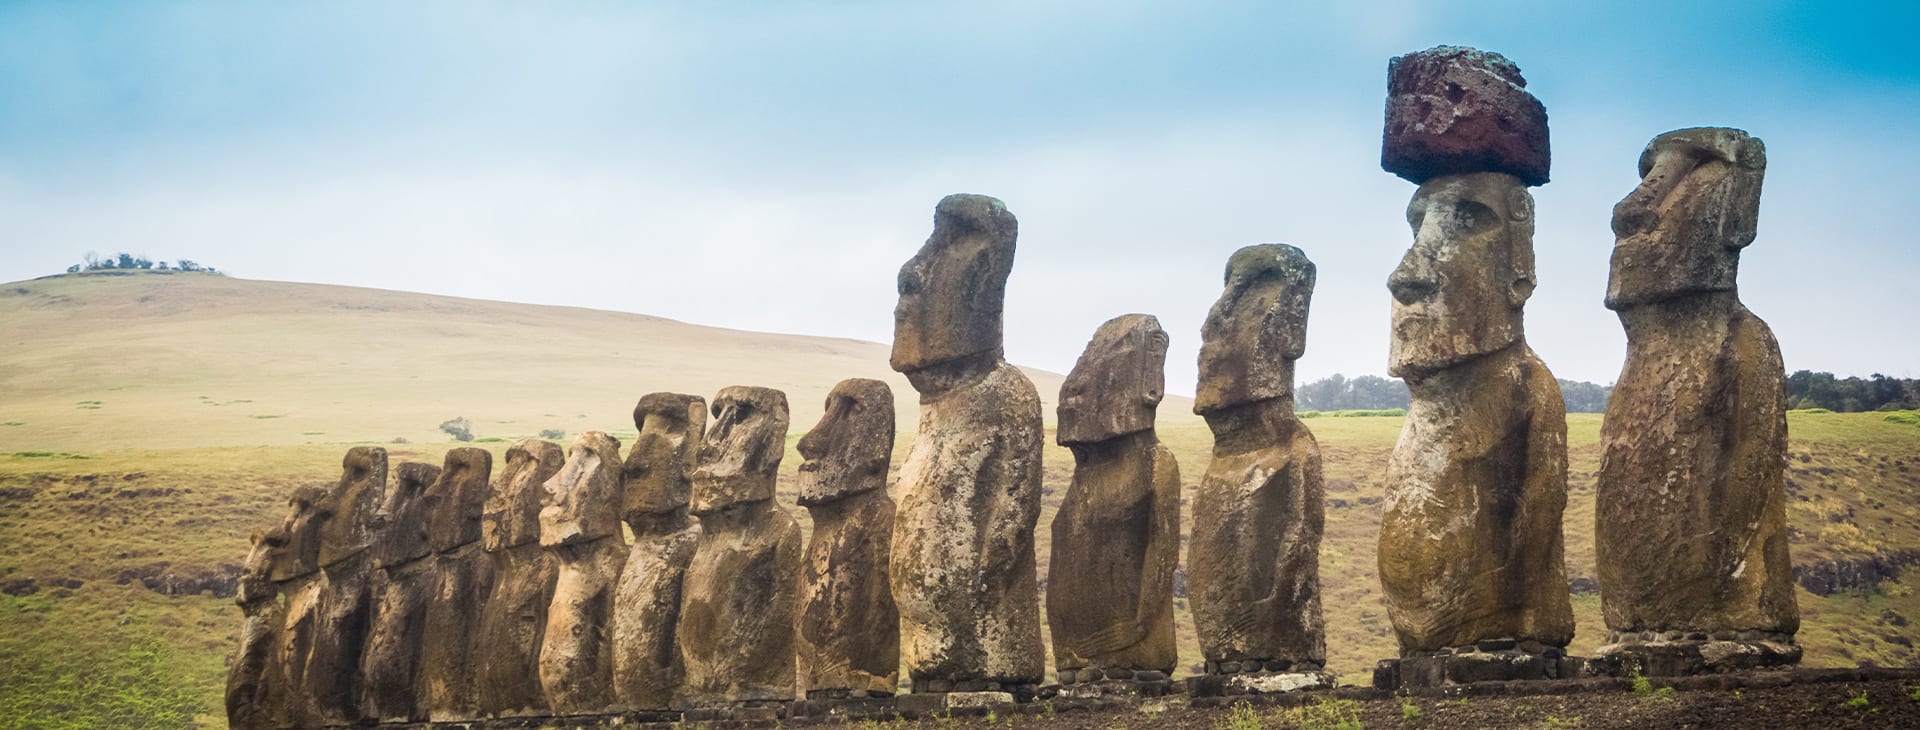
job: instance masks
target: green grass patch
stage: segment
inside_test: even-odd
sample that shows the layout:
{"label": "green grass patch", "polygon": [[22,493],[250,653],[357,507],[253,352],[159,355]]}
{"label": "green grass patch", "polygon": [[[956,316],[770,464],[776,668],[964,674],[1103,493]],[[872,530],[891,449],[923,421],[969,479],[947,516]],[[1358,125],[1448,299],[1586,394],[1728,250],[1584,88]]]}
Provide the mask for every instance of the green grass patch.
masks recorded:
{"label": "green grass patch", "polygon": [[1788,414],[1830,414],[1835,412],[1828,409],[1815,407],[1817,408],[1795,409],[1788,410]]}
{"label": "green grass patch", "polygon": [[9,422],[0,423],[0,426],[15,427],[27,425],[23,422],[15,421],[7,421]]}
{"label": "green grass patch", "polygon": [[478,438],[473,440],[474,443],[498,443],[507,442],[508,439],[501,437],[486,437],[482,438]]}
{"label": "green grass patch", "polygon": [[1898,411],[1889,413],[1884,416],[1884,420],[1894,423],[1915,426],[1920,426],[1920,410],[1907,410],[1905,411]]}
{"label": "green grass patch", "polygon": [[90,457],[84,455],[64,452],[42,451],[21,451],[10,454],[18,458],[42,458],[65,459],[86,459]]}
{"label": "green grass patch", "polygon": [[284,418],[286,414],[256,414],[248,417],[261,420]]}

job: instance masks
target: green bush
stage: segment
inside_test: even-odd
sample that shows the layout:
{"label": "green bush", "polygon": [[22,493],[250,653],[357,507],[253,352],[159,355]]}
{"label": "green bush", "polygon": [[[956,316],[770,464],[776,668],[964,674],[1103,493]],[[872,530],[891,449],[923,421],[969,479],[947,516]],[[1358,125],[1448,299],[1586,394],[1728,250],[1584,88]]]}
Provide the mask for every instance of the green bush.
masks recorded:
{"label": "green bush", "polygon": [[448,420],[439,425],[439,429],[453,437],[456,441],[469,442],[474,440],[471,421],[463,416]]}

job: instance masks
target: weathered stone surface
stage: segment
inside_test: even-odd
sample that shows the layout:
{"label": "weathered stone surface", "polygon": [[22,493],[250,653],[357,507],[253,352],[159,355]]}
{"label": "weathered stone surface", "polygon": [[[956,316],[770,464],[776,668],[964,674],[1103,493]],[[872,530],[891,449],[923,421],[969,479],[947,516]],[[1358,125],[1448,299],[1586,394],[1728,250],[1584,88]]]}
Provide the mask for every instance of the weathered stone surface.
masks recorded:
{"label": "weathered stone surface", "polygon": [[473,659],[483,713],[491,717],[542,714],[546,709],[545,692],[541,685],[538,660],[558,568],[551,552],[539,544],[539,516],[547,480],[559,472],[566,458],[557,444],[525,438],[509,446],[503,471],[489,495],[484,515],[482,544],[493,560],[494,578],[477,634]]}
{"label": "weathered stone surface", "polygon": [[1403,432],[1388,465],[1386,509],[1382,521],[1378,557],[1384,596],[1403,655],[1503,637],[1565,647],[1574,631],[1563,556],[1562,515],[1566,499],[1566,427],[1563,403],[1555,377],[1525,344],[1520,314],[1534,287],[1532,200],[1520,179],[1500,172],[1437,177],[1419,187],[1408,210],[1415,243],[1391,277],[1393,326],[1389,372],[1406,380],[1413,397]]}
{"label": "weathered stone surface", "polygon": [[1220,665],[1325,663],[1325,644],[1318,571],[1319,548],[1324,528],[1324,491],[1320,454],[1314,437],[1293,411],[1293,362],[1304,354],[1307,315],[1317,270],[1297,247],[1267,243],[1240,249],[1228,261],[1223,292],[1204,324],[1195,412],[1205,417],[1214,436],[1213,454],[1194,499],[1193,535],[1189,550],[1188,590],[1201,649],[1210,671],[1233,672]]}
{"label": "weathered stone surface", "polygon": [[388,467],[386,450],[378,447],[354,447],[343,460],[343,475],[319,507],[321,514],[319,559],[323,583],[319,598],[319,619],[307,663],[305,687],[290,690],[305,704],[306,716],[330,725],[360,721],[360,669],[371,623],[374,564],[371,548],[377,541],[387,521],[380,508],[386,503]]}
{"label": "weathered stone surface", "polygon": [[1044,676],[1044,647],[1041,643],[1034,538],[1040,506],[1043,433],[1039,398],[1030,380],[1002,359],[1001,327],[1005,280],[1011,269],[1017,223],[999,200],[977,195],[954,195],[937,205],[934,234],[901,271],[892,366],[906,376],[921,396],[919,433],[900,473],[900,504],[893,537],[890,577],[901,618],[904,660],[915,683],[979,679],[1034,684]]}
{"label": "weathered stone surface", "polygon": [[1164,364],[1169,339],[1153,316],[1136,314],[1113,318],[1099,328],[1063,384],[1058,407],[1057,441],[1071,449],[1077,465],[1053,523],[1049,581],[1047,612],[1057,669],[1071,671],[1084,667],[1170,672],[1178,658],[1173,617],[1172,578],[1178,563],[1181,486],[1176,460],[1153,433],[1154,416],[1164,393]]}
{"label": "weathered stone surface", "polygon": [[851,379],[839,382],[828,396],[821,421],[797,445],[805,461],[799,470],[799,502],[809,510],[814,530],[804,558],[799,587],[797,647],[801,688],[809,697],[864,691],[869,696],[891,696],[897,684],[899,660],[898,612],[892,595],[888,569],[896,505],[885,489],[895,434],[892,390],[881,380]]}
{"label": "weathered stone surface", "polygon": [[433,599],[428,605],[424,643],[425,697],[433,721],[458,721],[481,716],[478,682],[474,664],[475,646],[494,578],[493,561],[480,545],[484,509],[488,497],[492,455],[483,449],[463,447],[450,450],[445,456],[443,469],[425,494],[428,505],[427,527],[437,579]]}
{"label": "weathered stone surface", "polygon": [[1526,83],[1517,66],[1500,54],[1462,47],[1440,46],[1390,60],[1382,168],[1419,185],[1445,175],[1479,172],[1500,172],[1514,175],[1529,185],[1544,185],[1549,179],[1550,157],[1548,123],[1544,106],[1525,89]]}
{"label": "weathered stone surface", "polygon": [[308,704],[295,696],[296,687],[304,692],[309,661],[320,624],[320,595],[324,581],[318,566],[320,534],[328,488],[307,486],[296,489],[289,500],[288,513],[280,526],[266,535],[267,542],[276,546],[270,557],[270,576],[279,593],[285,597],[280,628],[275,639],[274,655],[269,662],[281,675],[277,683],[280,701],[271,708],[269,719],[277,724],[318,721],[308,713]]}
{"label": "weathered stone surface", "polygon": [[544,484],[550,498],[540,514],[541,541],[557,558],[556,581],[539,656],[539,676],[551,711],[557,715],[601,713],[613,707],[611,631],[614,595],[627,552],[619,527],[622,469],[618,441],[602,431],[586,431],[574,441],[564,467]]}
{"label": "weathered stone surface", "polygon": [[[1741,304],[1734,288],[1740,250],[1754,240],[1766,154],[1760,141],[1733,129],[1683,129],[1654,138],[1640,159],[1641,185],[1615,207],[1616,243],[1606,305],[1617,311],[1628,336],[1628,355],[1602,425],[1603,456],[1597,477],[1596,544],[1603,611],[1609,630],[1617,632],[1774,632],[1791,637],[1799,623],[1784,515],[1786,438],[1784,366],[1771,329]],[[1798,661],[1794,651],[1732,652],[1738,655]],[[1675,670],[1708,671],[1708,662],[1690,658]],[[1612,647],[1631,651],[1635,641]]]}
{"label": "weathered stone surface", "polygon": [[623,517],[635,535],[616,591],[613,632],[615,698],[628,710],[657,711],[669,709],[685,674],[676,638],[685,578],[701,529],[688,516],[691,476],[698,463],[698,454],[706,423],[706,403],[698,396],[656,392],[643,397],[633,413],[638,437],[630,449],[624,466]]}
{"label": "weathered stone surface", "polygon": [[279,635],[283,618],[276,588],[270,579],[274,552],[284,546],[284,540],[269,540],[269,531],[262,529],[253,534],[236,595],[243,617],[239,643],[229,662],[227,669],[225,700],[229,726],[241,730],[276,727],[275,714],[285,695],[279,684],[281,672],[276,662]]}
{"label": "weathered stone surface", "polygon": [[707,707],[741,702],[794,700],[796,692],[795,626],[796,592],[802,547],[802,533],[793,518],[772,500],[789,421],[787,399],[779,390],[737,386],[722,389],[712,403],[713,424],[701,445],[699,465],[692,476],[691,510],[700,517],[701,528],[692,562],[687,570],[677,640],[686,668],[684,688],[678,701],[683,707]]}
{"label": "weathered stone surface", "polygon": [[427,719],[422,656],[429,602],[433,601],[436,583],[432,548],[427,534],[429,505],[426,499],[427,488],[441,475],[439,467],[407,461],[394,469],[395,483],[383,508],[388,524],[374,550],[375,568],[372,585],[373,617],[367,648],[360,665],[362,714],[368,718],[383,721],[419,721]]}

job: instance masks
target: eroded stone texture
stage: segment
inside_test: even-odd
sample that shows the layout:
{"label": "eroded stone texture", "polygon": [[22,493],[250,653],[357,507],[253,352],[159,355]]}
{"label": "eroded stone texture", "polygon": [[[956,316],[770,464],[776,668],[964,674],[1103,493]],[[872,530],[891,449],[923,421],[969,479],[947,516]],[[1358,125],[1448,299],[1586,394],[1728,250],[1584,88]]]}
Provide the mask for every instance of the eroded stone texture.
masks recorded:
{"label": "eroded stone texture", "polygon": [[281,525],[266,536],[267,542],[279,545],[270,555],[270,578],[284,599],[281,627],[275,640],[275,654],[271,661],[281,676],[277,682],[279,702],[270,709],[270,720],[278,725],[319,723],[320,719],[312,715],[309,704],[297,692],[305,692],[310,659],[320,626],[321,593],[325,583],[319,567],[320,527],[327,512],[322,511],[330,488],[308,486],[296,489],[289,499],[288,512]]}
{"label": "eroded stone texture", "polygon": [[1386,507],[1381,528],[1378,558],[1384,596],[1403,656],[1492,640],[1510,640],[1564,648],[1574,630],[1564,566],[1561,521],[1566,499],[1566,428],[1563,403],[1555,377],[1523,341],[1522,307],[1534,288],[1532,200],[1522,180],[1507,173],[1489,172],[1432,178],[1417,190],[1407,213],[1416,241],[1387,283],[1393,296],[1390,372],[1406,380],[1413,398],[1403,431],[1388,464]]}
{"label": "eroded stone texture", "polygon": [[773,501],[778,467],[783,456],[789,420],[785,394],[769,388],[735,386],[722,389],[712,403],[713,426],[706,433],[692,477],[691,511],[700,517],[701,528],[692,561],[686,573],[677,639],[685,664],[685,684],[679,702],[683,707],[703,707],[753,701],[787,701],[796,693],[795,624],[796,592],[802,547],[802,533],[793,518]]}
{"label": "eroded stone texture", "polygon": [[455,721],[480,717],[481,711],[474,661],[478,633],[494,578],[493,561],[480,542],[491,473],[491,453],[479,448],[463,447],[448,451],[438,477],[426,491],[428,536],[437,578],[433,600],[428,604],[426,632],[424,641],[425,697],[433,721]]}
{"label": "eroded stone texture", "polygon": [[1236,250],[1227,263],[1223,292],[1203,325],[1195,412],[1205,418],[1214,436],[1213,454],[1195,497],[1188,588],[1199,641],[1208,673],[1318,671],[1326,660],[1317,558],[1324,527],[1324,492],[1320,453],[1313,435],[1293,412],[1293,362],[1304,354],[1307,317],[1317,269],[1296,246],[1266,243]]}
{"label": "eroded stone texture", "polygon": [[846,695],[889,696],[896,690],[899,662],[898,612],[891,591],[888,568],[896,505],[885,489],[895,435],[895,412],[891,390],[882,380],[850,379],[839,382],[827,397],[822,420],[797,445],[805,461],[799,469],[799,502],[811,512],[813,531],[802,568],[799,589],[798,659],[801,688],[811,698]]}
{"label": "eroded stone texture", "polygon": [[676,638],[685,578],[701,529],[687,516],[692,474],[696,466],[706,422],[706,403],[698,396],[655,392],[641,398],[633,414],[638,435],[624,462],[623,517],[635,535],[616,592],[613,629],[613,680],[617,699],[625,709],[643,711],[668,710],[685,674]]}
{"label": "eroded stone texture", "polygon": [[489,716],[516,716],[545,713],[546,705],[538,661],[557,571],[552,553],[539,544],[539,518],[547,480],[557,474],[565,462],[565,453],[556,444],[525,438],[509,446],[501,476],[490,491],[483,514],[482,545],[493,561],[494,579],[478,628],[473,659],[483,713]]}
{"label": "eroded stone texture", "polygon": [[1544,185],[1549,179],[1550,156],[1547,117],[1544,106],[1525,89],[1526,83],[1517,66],[1500,54],[1462,47],[1441,46],[1391,59],[1381,167],[1418,185],[1440,176],[1479,172],[1502,172],[1516,176],[1529,185]]}
{"label": "eroded stone texture", "polygon": [[237,588],[236,601],[244,614],[239,643],[227,667],[225,702],[230,727],[242,730],[276,727],[275,714],[284,694],[280,687],[281,671],[276,662],[279,636],[283,619],[277,588],[271,580],[274,553],[284,546],[284,539],[271,539],[269,530],[257,529],[251,537],[251,548],[245,560]]}
{"label": "eroded stone texture", "polygon": [[903,650],[909,674],[918,690],[961,682],[1038,683],[1044,675],[1044,647],[1041,643],[1034,538],[1040,506],[1043,435],[1040,401],[1031,381],[1002,358],[1001,328],[1005,281],[1011,270],[1017,227],[1014,216],[996,198],[953,194],[937,204],[933,235],[901,271],[891,367],[905,375],[920,394],[921,411],[917,437],[900,472],[899,510],[893,536],[890,577],[901,620]]}
{"label": "eroded stone texture", "polygon": [[319,561],[323,582],[319,597],[319,621],[307,662],[305,687],[291,690],[305,704],[306,716],[327,724],[353,723],[361,719],[359,670],[368,639],[372,610],[371,584],[375,570],[372,550],[387,522],[381,508],[386,503],[388,466],[386,450],[378,447],[354,447],[343,460],[343,475],[321,504]]}
{"label": "eroded stone texture", "polygon": [[1132,313],[1108,321],[1099,328],[1063,384],[1058,407],[1057,441],[1075,454],[1075,471],[1052,525],[1052,545],[1047,610],[1057,670],[1090,668],[1171,672],[1177,659],[1173,614],[1172,578],[1178,563],[1181,483],[1174,455],[1159,443],[1152,425],[1164,391],[1164,366],[1169,340],[1154,316]]}
{"label": "eroded stone texture", "polygon": [[622,466],[618,441],[602,431],[586,431],[574,440],[563,468],[545,483],[548,499],[540,514],[541,543],[553,553],[558,563],[556,581],[539,656],[539,675],[551,712],[561,715],[603,712],[613,707],[611,631],[614,595],[627,552],[620,528]]}
{"label": "eroded stone texture", "polygon": [[427,488],[441,475],[439,467],[407,461],[394,469],[395,483],[383,508],[388,524],[374,550],[375,571],[372,584],[373,618],[366,653],[361,657],[363,716],[380,721],[420,721],[426,719],[422,655],[429,603],[433,600],[437,583],[427,531]]}
{"label": "eroded stone texture", "polygon": [[1760,141],[1736,129],[1682,129],[1655,137],[1639,160],[1642,183],[1614,208],[1616,243],[1606,305],[1617,311],[1628,336],[1628,356],[1610,400],[1601,435],[1604,451],[1597,478],[1596,545],[1603,611],[1609,631],[1628,637],[1602,649],[1601,654],[1643,654],[1644,673],[1666,669],[1657,653],[1688,653],[1690,661],[1671,663],[1673,673],[1714,668],[1686,639],[1734,641],[1755,634],[1766,638],[1754,662],[1742,651],[1708,651],[1748,663],[1787,663],[1800,657],[1791,639],[1799,624],[1784,516],[1786,435],[1784,368],[1778,346],[1768,326],[1740,303],[1734,286],[1740,251],[1755,238],[1766,151]]}

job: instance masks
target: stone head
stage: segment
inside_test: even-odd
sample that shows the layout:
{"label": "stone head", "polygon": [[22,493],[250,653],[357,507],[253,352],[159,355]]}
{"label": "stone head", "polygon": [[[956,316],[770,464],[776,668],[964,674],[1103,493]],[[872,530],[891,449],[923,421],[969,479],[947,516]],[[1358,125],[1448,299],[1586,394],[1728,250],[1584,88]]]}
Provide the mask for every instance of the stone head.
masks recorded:
{"label": "stone head", "polygon": [[271,552],[271,579],[277,582],[292,579],[316,572],[319,568],[320,531],[328,509],[328,488],[307,486],[296,489],[289,499],[287,514],[279,526],[265,534],[264,539]]}
{"label": "stone head", "polygon": [[396,565],[427,556],[432,552],[428,534],[428,488],[440,477],[441,469],[426,463],[403,462],[393,469],[395,482],[382,509],[387,517],[387,526],[382,534],[376,562],[381,565]]}
{"label": "stone head", "polygon": [[507,450],[502,475],[489,491],[482,517],[483,550],[497,551],[538,541],[540,536],[540,515],[545,497],[544,483],[560,471],[565,461],[565,454],[559,446],[543,440],[523,439],[513,443]]}
{"label": "stone head", "polygon": [[540,512],[540,544],[550,547],[583,543],[620,533],[621,465],[618,441],[604,432],[586,431],[578,436],[569,449],[565,463],[557,473],[545,482],[546,505]]}
{"label": "stone head", "polygon": [[783,458],[789,422],[788,404],[784,393],[774,389],[745,386],[730,386],[721,390],[711,403],[712,424],[706,433],[699,454],[699,464],[692,476],[691,511],[697,515],[713,514],[740,504],[773,499],[779,464]]}
{"label": "stone head", "polygon": [[648,516],[673,512],[687,507],[691,491],[691,474],[698,464],[699,451],[706,424],[707,408],[704,399],[698,396],[662,392],[649,394],[641,398],[632,414],[638,434],[627,455],[624,468],[622,517],[630,521]]}
{"label": "stone head", "polygon": [[1612,223],[1617,240],[1613,253],[1606,305],[1615,310],[1692,293],[1735,290],[1740,250],[1754,241],[1766,158],[1764,144],[1743,131],[1726,128],[1695,128],[1668,132],[1651,141],[1639,159],[1640,185],[1615,207]]}
{"label": "stone head", "polygon": [[491,473],[491,454],[486,450],[470,447],[462,447],[449,450],[439,474],[427,491],[429,510],[427,517],[428,531],[434,551],[445,552],[481,539],[483,515],[488,494],[488,484]]}
{"label": "stone head", "polygon": [[895,312],[894,340],[890,363],[893,369],[904,373],[979,354],[999,351],[1002,346],[1002,316],[1005,288],[1014,257],[1017,222],[1001,201],[987,196],[958,194],[946,197],[936,207],[934,231],[918,253],[901,268],[898,280],[899,299]]}
{"label": "stone head", "polygon": [[236,603],[244,606],[274,599],[275,593],[271,575],[274,559],[279,547],[268,541],[269,528],[261,527],[255,529],[250,536],[250,549],[243,563],[236,590]]}
{"label": "stone head", "polygon": [[385,503],[388,473],[387,451],[379,447],[356,447],[349,450],[342,463],[342,475],[337,485],[329,493],[322,507],[325,515],[320,528],[319,562],[321,567],[328,567],[355,556],[372,546],[384,525],[384,516],[380,508]]}
{"label": "stone head", "polygon": [[1225,273],[1224,290],[1203,324],[1195,412],[1201,414],[1238,405],[1291,395],[1293,386],[1293,361],[1303,355],[1310,301],[1316,278],[1316,268],[1299,248],[1284,244],[1262,244],[1241,248],[1230,257]]}
{"label": "stone head", "polygon": [[895,411],[891,390],[885,382],[873,379],[856,378],[840,381],[827,396],[822,419],[796,445],[804,460],[798,471],[799,501],[802,505],[819,504],[879,488],[884,488],[895,438]]}
{"label": "stone head", "polygon": [[1098,328],[1061,387],[1057,410],[1057,442],[1063,445],[1093,443],[1152,429],[1158,406],[1164,395],[1164,364],[1170,340],[1154,316],[1143,314],[1128,314],[1108,320]]}
{"label": "stone head", "polygon": [[1420,186],[1406,212],[1415,241],[1387,282],[1393,296],[1390,371],[1394,376],[1421,376],[1504,348],[1523,338],[1522,308],[1536,286],[1532,242],[1534,226],[1533,201],[1523,182],[1510,174],[1488,172],[1438,177]]}

